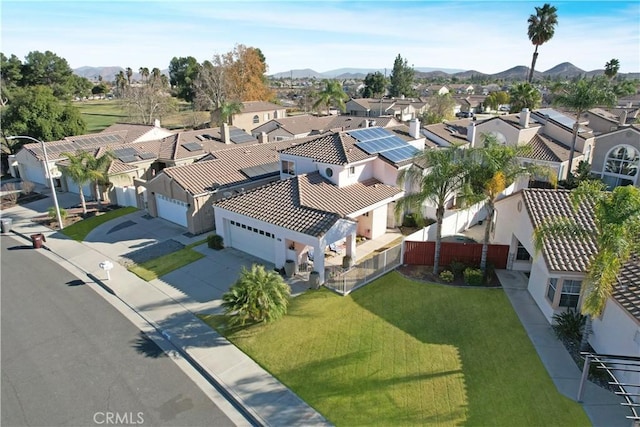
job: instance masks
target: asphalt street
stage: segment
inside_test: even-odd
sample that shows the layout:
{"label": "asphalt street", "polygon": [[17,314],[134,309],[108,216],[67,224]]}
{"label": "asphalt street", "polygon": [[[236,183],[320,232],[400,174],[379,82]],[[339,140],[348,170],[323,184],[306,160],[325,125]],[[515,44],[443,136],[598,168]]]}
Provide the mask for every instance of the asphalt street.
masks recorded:
{"label": "asphalt street", "polygon": [[1,235],[1,370],[1,426],[82,426],[105,425],[194,426],[230,426],[234,424],[198,386],[183,371],[134,325],[82,281],[60,266],[22,240],[6,235]]}

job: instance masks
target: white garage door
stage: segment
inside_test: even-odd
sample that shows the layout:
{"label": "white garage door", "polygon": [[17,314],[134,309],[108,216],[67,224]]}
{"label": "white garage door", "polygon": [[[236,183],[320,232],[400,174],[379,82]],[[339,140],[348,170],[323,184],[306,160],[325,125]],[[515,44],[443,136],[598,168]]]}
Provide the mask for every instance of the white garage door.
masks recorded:
{"label": "white garage door", "polygon": [[237,221],[230,221],[230,242],[224,244],[227,245],[272,263],[274,263],[274,246],[275,236],[271,233],[265,231],[258,228],[246,225]]}
{"label": "white garage door", "polygon": [[157,193],[155,196],[158,217],[162,218],[185,227],[187,227],[187,207],[186,203],[173,199],[168,198]]}

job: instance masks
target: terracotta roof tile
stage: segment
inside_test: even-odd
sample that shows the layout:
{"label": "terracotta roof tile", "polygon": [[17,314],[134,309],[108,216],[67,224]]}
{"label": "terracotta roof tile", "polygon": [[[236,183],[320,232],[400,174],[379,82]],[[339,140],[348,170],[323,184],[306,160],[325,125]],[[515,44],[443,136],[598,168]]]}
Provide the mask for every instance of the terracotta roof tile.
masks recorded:
{"label": "terracotta roof tile", "polygon": [[322,236],[340,219],[340,215],[336,213],[326,212],[303,206],[299,203],[299,181],[294,177],[289,179],[278,181],[243,194],[216,202],[215,206],[281,227],[316,237]]}
{"label": "terracotta roof tile", "polygon": [[285,109],[285,107],[270,102],[260,101],[247,101],[242,103],[243,107],[240,113],[248,113],[266,111],[281,110]]}
{"label": "terracotta roof tile", "polygon": [[[546,218],[557,217],[565,217],[572,218],[580,225],[588,230],[595,230],[595,226],[592,209],[584,205],[575,213],[570,198],[570,190],[523,189],[523,199],[534,228],[538,227]],[[594,239],[590,237],[583,240],[556,237],[546,239],[543,250],[543,255],[551,271],[586,272],[589,260],[598,250]]]}
{"label": "terracotta roof tile", "polygon": [[281,153],[310,158],[322,163],[343,165],[375,157],[377,155],[370,155],[358,148],[355,144],[357,141],[346,133],[333,133],[333,134],[321,136],[296,145],[296,146],[281,151]]}
{"label": "terracotta roof tile", "polygon": [[[559,142],[544,135],[535,134],[526,146],[530,148],[530,152],[524,152],[522,156],[525,158],[551,162],[563,162],[569,160],[570,148]],[[577,158],[583,155],[580,153],[575,153]]]}
{"label": "terracotta roof tile", "polygon": [[619,274],[619,284],[614,289],[612,295],[630,314],[640,321],[640,257],[636,256],[632,256],[632,258],[624,265]]}

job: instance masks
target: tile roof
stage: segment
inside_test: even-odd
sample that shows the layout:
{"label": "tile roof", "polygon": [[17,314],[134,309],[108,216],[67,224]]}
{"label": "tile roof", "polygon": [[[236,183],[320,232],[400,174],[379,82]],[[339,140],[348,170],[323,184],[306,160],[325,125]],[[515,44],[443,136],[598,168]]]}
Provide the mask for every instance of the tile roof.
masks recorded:
{"label": "tile roof", "polygon": [[322,236],[340,218],[377,203],[401,194],[402,190],[391,186],[385,185],[374,179],[344,187],[339,187],[322,177],[318,172],[314,172],[275,182],[248,192],[215,202],[215,206],[282,227],[314,236]]}
{"label": "tile roof", "polygon": [[331,116],[298,115],[282,118],[274,119],[264,124],[253,129],[252,133],[258,133],[265,129],[273,130],[274,126],[281,128],[294,135],[307,134],[313,131],[322,131],[330,129],[330,123],[335,119]]}
{"label": "tile roof", "polygon": [[246,101],[242,103],[243,107],[240,113],[249,113],[266,111],[281,110],[285,109],[285,107],[270,102],[260,101]]}
{"label": "tile roof", "polygon": [[[453,121],[428,125],[423,128],[428,131],[445,140],[455,145],[468,144],[467,135],[467,129],[472,121],[471,119],[462,119]],[[432,145],[438,146],[436,143]]]}
{"label": "tile roof", "polygon": [[640,321],[640,257],[636,256],[632,256],[632,258],[623,266],[618,275],[619,281],[619,285],[615,287],[612,293],[612,297],[616,299],[630,314]]}
{"label": "tile roof", "polygon": [[386,116],[384,117],[373,117],[339,116],[335,116],[330,124],[330,129],[341,130],[348,130],[367,127],[366,121],[372,121],[376,123],[373,126],[378,126],[384,128],[401,124],[395,117]]}
{"label": "tile roof", "polygon": [[317,172],[299,176],[299,191],[301,204],[316,209],[336,213],[345,216],[365,208],[383,200],[394,197],[402,193],[402,189],[380,183],[377,179],[371,179],[343,187],[338,187],[322,176]]}
{"label": "tile roof", "polygon": [[[256,138],[249,142],[238,144],[232,142],[228,143],[224,143],[220,127],[195,130],[183,131],[162,139],[161,147],[158,156],[160,159],[177,160],[202,157],[208,153],[214,152],[220,150],[225,150],[238,145],[250,144],[259,142]],[[191,150],[186,148],[185,143],[188,147],[191,144],[198,144],[202,149]],[[229,126],[230,132],[240,130],[233,126]]]}
{"label": "tile roof", "polygon": [[319,162],[330,164],[343,165],[376,157],[376,154],[370,155],[354,145],[357,141],[346,133],[339,132],[314,138],[298,144],[295,146],[281,151],[281,153],[303,157],[312,158]]}
{"label": "tile roof", "polygon": [[340,218],[340,214],[321,211],[301,205],[299,201],[299,182],[296,176],[292,178],[275,182],[240,195],[215,202],[215,206],[287,229],[316,237],[324,235]]}
{"label": "tile roof", "polygon": [[[593,210],[583,204],[578,211],[574,211],[570,198],[570,190],[524,189],[522,193],[526,208],[534,228],[538,227],[546,218],[557,217],[567,217],[572,218],[580,225],[588,230],[595,230],[595,225],[593,217]],[[542,253],[550,271],[563,272],[586,272],[589,260],[598,250],[594,239],[590,236],[583,240],[560,237],[546,239]]]}
{"label": "tile roof", "polygon": [[[125,132],[126,135],[125,142],[132,142],[143,136],[145,134],[157,128],[153,125],[136,124],[128,123],[116,123],[99,132],[102,133]],[[163,129],[167,132],[169,130]]]}
{"label": "tile roof", "polygon": [[[587,113],[593,114],[598,116],[603,119],[607,120],[613,123],[618,124],[620,120],[620,116],[601,108],[593,108],[587,111]],[[585,113],[582,117],[587,118],[588,120],[588,115]]]}
{"label": "tile roof", "polygon": [[217,187],[247,182],[252,179],[243,173],[242,169],[279,162],[278,150],[291,146],[293,141],[281,141],[261,144],[244,145],[213,152],[208,155],[212,160],[204,160],[185,165],[166,168],[161,172],[174,179],[176,183],[193,195],[201,194],[212,191]]}
{"label": "tile roof", "polygon": [[[559,163],[568,161],[570,152],[570,148],[566,146],[558,141],[546,136],[535,134],[527,145],[523,146],[532,151],[526,151],[521,155],[524,158]],[[581,153],[575,152],[576,158],[583,155]]]}

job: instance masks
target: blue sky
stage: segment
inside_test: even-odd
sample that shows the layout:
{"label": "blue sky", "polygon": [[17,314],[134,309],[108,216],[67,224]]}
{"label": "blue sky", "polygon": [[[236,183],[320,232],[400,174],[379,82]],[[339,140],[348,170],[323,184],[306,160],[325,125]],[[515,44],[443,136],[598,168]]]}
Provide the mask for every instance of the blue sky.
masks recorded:
{"label": "blue sky", "polygon": [[[72,68],[84,66],[115,66],[130,67],[136,71],[141,67],[166,69],[173,57],[194,56],[200,63],[218,53],[229,52],[237,43],[260,48],[266,57],[270,74],[295,69],[311,68],[319,72],[340,68],[392,68],[395,57],[399,54],[415,67],[435,67],[496,73],[517,65],[530,65],[533,47],[527,37],[527,19],[544,1],[390,1],[204,1],[58,1],[2,0],[0,50],[7,56],[14,54],[23,59],[28,52],[49,50],[66,59]],[[585,70],[601,69],[613,57],[621,62],[621,72],[640,72],[640,1],[550,1],[558,10],[559,24],[553,39],[540,47],[536,70],[544,71],[566,60]]]}

